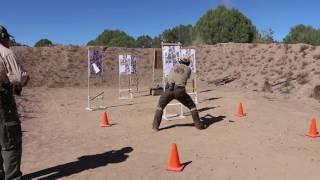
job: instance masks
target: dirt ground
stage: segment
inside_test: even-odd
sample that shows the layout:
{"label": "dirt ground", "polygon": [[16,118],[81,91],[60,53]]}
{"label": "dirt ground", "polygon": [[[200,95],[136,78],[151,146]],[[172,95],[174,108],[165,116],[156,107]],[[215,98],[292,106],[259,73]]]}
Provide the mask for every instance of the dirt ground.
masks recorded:
{"label": "dirt ground", "polygon": [[[192,127],[192,120],[190,114],[183,120],[163,121],[161,125],[162,130],[156,133],[151,130],[151,126],[158,96],[146,96],[148,92],[144,91],[137,95],[133,101],[125,100],[118,100],[118,89],[105,89],[107,95],[106,99],[109,121],[114,125],[109,128],[100,128],[102,111],[85,111],[87,94],[87,88],[30,88],[23,91],[24,96],[18,99],[19,109],[22,113],[23,139],[23,148],[22,169],[24,174],[33,179],[63,179],[128,180],[143,179],[147,180],[158,179],[164,180],[191,179],[262,180],[278,179],[285,180],[318,179],[320,170],[320,138],[312,139],[305,136],[308,131],[310,121],[312,117],[320,118],[320,106],[314,102],[304,102],[282,98],[275,95],[229,89],[207,87],[200,89],[198,109],[203,120],[210,125],[206,130],[200,131]],[[177,143],[181,162],[190,162],[181,173],[167,172],[165,169],[168,161],[172,143]],[[239,102],[243,103],[247,116],[243,118],[238,118],[234,115]]]}

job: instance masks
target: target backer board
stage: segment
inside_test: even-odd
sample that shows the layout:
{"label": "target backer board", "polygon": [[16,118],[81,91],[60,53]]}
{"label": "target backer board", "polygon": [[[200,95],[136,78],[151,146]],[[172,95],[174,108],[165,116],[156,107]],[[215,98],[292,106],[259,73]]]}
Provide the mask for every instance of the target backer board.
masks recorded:
{"label": "target backer board", "polygon": [[[94,89],[90,87],[90,81],[92,78],[96,79],[103,78],[104,68],[103,63],[104,65],[104,53],[103,48],[99,48],[89,47],[88,50],[88,95],[87,102],[88,104],[86,108],[87,110],[91,110],[102,109],[106,108],[104,100],[104,91],[100,92],[94,92],[97,94],[92,95]],[[93,107],[91,104],[96,103],[100,104],[100,105]],[[99,101],[101,102],[96,102]]]}
{"label": "target backer board", "polygon": [[132,58],[131,65],[132,69],[131,74],[132,79],[131,77],[132,82],[131,80],[131,86],[134,87],[135,87],[136,91],[139,92],[139,82],[138,67],[138,58],[134,56]]}
{"label": "target backer board", "polygon": [[182,49],[181,50],[181,58],[189,58],[191,62],[190,63],[190,67],[192,71],[192,76],[191,80],[190,85],[188,84],[186,89],[189,95],[194,97],[195,103],[196,104],[198,104],[197,87],[197,83],[196,78],[197,80],[196,67],[196,52],[194,48],[184,48]]}
{"label": "target backer board", "polygon": [[[179,63],[179,61],[181,54],[180,50],[181,48],[181,44],[179,43],[162,43],[162,51],[163,71],[163,88],[164,90],[167,82],[167,77],[170,71],[173,67],[175,65]],[[166,120],[182,119],[186,117],[183,116],[183,107],[181,103],[174,100],[175,101],[170,103],[166,106],[179,106],[180,112],[181,113],[169,114],[167,112],[167,107],[164,109],[162,118]]]}
{"label": "target backer board", "polygon": [[130,75],[132,70],[131,64],[132,58],[132,56],[130,55],[119,55],[119,75]]}
{"label": "target backer board", "polygon": [[[133,94],[131,84],[132,86],[131,79],[131,75],[136,74],[137,70],[137,58],[128,54],[122,54],[124,55],[119,55],[118,62],[119,60],[119,99],[131,99],[133,98]],[[122,88],[122,81],[124,78],[122,77],[126,77],[128,80],[128,88]],[[130,95],[128,96],[122,96],[123,91],[124,92],[126,92]]]}
{"label": "target backer board", "polygon": [[131,69],[130,73],[133,74],[137,74],[137,57],[133,56],[131,60],[131,67],[130,65]]}
{"label": "target backer board", "polygon": [[163,64],[162,53],[162,49],[160,48],[154,48],[153,51],[153,60],[152,77],[152,87],[150,89],[151,92],[149,93],[153,95],[154,92],[151,91],[156,89],[160,87],[163,82]]}
{"label": "target backer board", "polygon": [[174,45],[175,44],[169,45],[163,44],[162,49],[163,67],[163,76],[166,77],[167,77],[171,69],[174,65],[179,63],[180,55],[180,44]]}
{"label": "target backer board", "polygon": [[89,62],[89,67],[90,65],[89,71],[90,71],[89,75],[92,76],[100,76],[102,75],[104,70],[103,67],[103,50],[101,49],[94,49],[92,48],[88,50]]}
{"label": "target backer board", "polygon": [[196,64],[195,53],[195,49],[181,49],[181,58],[186,58],[190,59],[191,63],[190,62],[190,67],[193,73],[196,73]]}

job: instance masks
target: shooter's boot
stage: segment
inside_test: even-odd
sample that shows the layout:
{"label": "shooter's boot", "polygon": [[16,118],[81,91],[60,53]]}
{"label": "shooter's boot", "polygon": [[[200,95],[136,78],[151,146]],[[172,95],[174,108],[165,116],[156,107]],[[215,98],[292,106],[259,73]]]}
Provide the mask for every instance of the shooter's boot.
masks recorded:
{"label": "shooter's boot", "polygon": [[163,111],[159,109],[157,109],[155,113],[153,124],[152,129],[155,131],[159,131],[159,127],[162,119]]}
{"label": "shooter's boot", "polygon": [[206,128],[206,126],[201,120],[200,122],[199,114],[197,109],[193,109],[195,110],[191,110],[191,114],[196,128],[200,130],[202,130]]}

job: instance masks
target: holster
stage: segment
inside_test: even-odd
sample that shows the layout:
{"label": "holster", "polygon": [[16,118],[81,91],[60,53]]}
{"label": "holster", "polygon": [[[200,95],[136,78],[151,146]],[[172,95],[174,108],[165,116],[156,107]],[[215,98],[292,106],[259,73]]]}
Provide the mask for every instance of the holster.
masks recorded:
{"label": "holster", "polygon": [[168,90],[173,91],[175,87],[175,83],[173,82],[171,83],[167,83],[166,88],[166,89],[170,89]]}

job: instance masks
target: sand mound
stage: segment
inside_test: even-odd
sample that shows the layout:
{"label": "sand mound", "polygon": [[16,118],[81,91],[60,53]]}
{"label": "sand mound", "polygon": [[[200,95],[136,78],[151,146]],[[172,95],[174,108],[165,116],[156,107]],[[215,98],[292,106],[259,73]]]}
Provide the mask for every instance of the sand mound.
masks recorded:
{"label": "sand mound", "polygon": [[[226,43],[224,44],[196,46],[196,53],[198,72],[198,77],[202,82],[219,86],[226,86],[257,91],[263,91],[303,98],[313,97],[318,96],[315,87],[320,85],[319,78],[320,72],[318,67],[320,66],[320,47],[301,44],[290,45],[282,44],[248,44]],[[57,46],[53,47],[36,48],[18,47],[13,48],[24,67],[30,72],[32,80],[29,86],[65,87],[76,86],[81,86],[85,87],[87,84],[87,47],[71,46]],[[138,75],[134,80],[141,86],[152,87],[152,68],[154,56],[154,49],[149,48],[141,49],[105,47],[105,73],[102,79],[97,80],[92,84],[106,84],[111,87],[118,87],[118,65],[117,61],[118,55],[126,53],[137,56],[139,60],[138,65]],[[161,72],[156,74],[161,77]]]}

